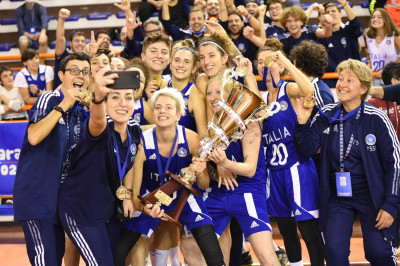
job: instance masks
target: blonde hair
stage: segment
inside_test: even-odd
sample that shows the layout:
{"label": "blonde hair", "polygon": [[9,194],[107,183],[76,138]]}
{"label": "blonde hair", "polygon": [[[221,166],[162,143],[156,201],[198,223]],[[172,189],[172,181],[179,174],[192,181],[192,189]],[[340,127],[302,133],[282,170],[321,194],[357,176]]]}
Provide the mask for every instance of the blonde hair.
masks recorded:
{"label": "blonde hair", "polygon": [[167,96],[174,100],[176,104],[177,113],[181,113],[182,116],[184,116],[186,112],[185,111],[185,102],[184,100],[181,92],[174,88],[163,88],[165,89],[161,89],[154,93],[152,97],[151,98],[151,106],[154,111],[154,109],[155,103],[160,96]]}
{"label": "blonde hair", "polygon": [[349,59],[340,63],[337,67],[336,71],[339,75],[343,70],[350,70],[354,72],[354,73],[360,81],[360,83],[368,88],[368,90],[365,94],[363,94],[361,98],[364,102],[368,94],[369,89],[370,90],[372,86],[372,72],[370,68],[364,63],[358,60],[353,59]]}

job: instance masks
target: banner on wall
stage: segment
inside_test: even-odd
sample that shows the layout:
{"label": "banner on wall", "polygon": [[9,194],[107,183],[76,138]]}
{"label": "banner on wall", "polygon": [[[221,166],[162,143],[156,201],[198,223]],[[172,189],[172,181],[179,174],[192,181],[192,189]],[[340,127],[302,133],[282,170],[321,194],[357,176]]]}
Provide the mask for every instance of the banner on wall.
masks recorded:
{"label": "banner on wall", "polygon": [[0,195],[12,195],[12,191],[14,183],[18,162],[21,148],[23,140],[27,125],[27,122],[7,122],[3,123],[0,123],[0,189]]}

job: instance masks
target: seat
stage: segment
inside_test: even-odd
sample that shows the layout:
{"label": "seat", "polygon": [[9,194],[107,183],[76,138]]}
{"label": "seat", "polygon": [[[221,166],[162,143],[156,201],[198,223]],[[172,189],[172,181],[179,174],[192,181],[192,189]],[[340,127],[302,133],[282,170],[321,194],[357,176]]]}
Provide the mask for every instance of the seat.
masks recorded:
{"label": "seat", "polygon": [[84,16],[82,15],[84,14],[70,14],[70,16],[64,21],[77,21]]}
{"label": "seat", "polygon": [[116,40],[114,40],[111,42],[112,46],[123,46],[123,45],[122,41]]}
{"label": "seat", "polygon": [[16,18],[5,18],[1,20],[0,19],[0,24],[3,25],[12,25],[16,24]]}
{"label": "seat", "polygon": [[125,19],[125,17],[126,13],[122,11],[121,11],[117,13],[116,16],[118,19]]}
{"label": "seat", "polygon": [[101,20],[108,19],[109,16],[111,16],[111,12],[93,12],[95,13],[91,13],[86,16],[87,19],[90,20]]}
{"label": "seat", "polygon": [[359,5],[363,8],[369,8],[369,2],[367,1],[361,1],[360,3],[359,1]]}
{"label": "seat", "polygon": [[16,47],[16,43],[0,43],[0,51],[10,51],[11,48]]}

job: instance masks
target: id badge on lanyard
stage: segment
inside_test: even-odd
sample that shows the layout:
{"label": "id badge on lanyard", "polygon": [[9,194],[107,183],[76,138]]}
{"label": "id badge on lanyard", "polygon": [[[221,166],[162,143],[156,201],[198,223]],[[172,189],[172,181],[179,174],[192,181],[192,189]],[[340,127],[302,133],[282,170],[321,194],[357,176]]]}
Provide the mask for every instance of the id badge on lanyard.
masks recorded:
{"label": "id badge on lanyard", "polygon": [[351,179],[350,172],[336,172],[336,180],[337,196],[340,197],[350,197],[352,196],[352,192]]}

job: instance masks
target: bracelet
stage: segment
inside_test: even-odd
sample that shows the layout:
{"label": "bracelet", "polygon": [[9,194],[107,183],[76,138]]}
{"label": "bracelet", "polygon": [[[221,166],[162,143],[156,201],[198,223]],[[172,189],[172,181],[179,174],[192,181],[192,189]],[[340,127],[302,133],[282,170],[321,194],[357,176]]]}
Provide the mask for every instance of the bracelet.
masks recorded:
{"label": "bracelet", "polygon": [[347,4],[348,6],[348,4],[347,0],[346,2],[343,6],[343,9]]}
{"label": "bracelet", "polygon": [[96,104],[100,104],[104,102],[106,98],[105,96],[102,100],[98,101],[95,100],[95,93],[93,90],[92,95],[92,103]]}
{"label": "bracelet", "polygon": [[54,107],[54,111],[55,110],[61,113],[62,117],[63,116],[65,115],[65,111],[58,105]]}
{"label": "bracelet", "polygon": [[248,17],[247,16],[247,21],[251,21],[249,20],[253,17],[252,16],[250,13]]}

